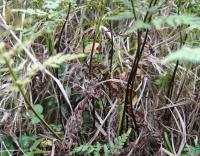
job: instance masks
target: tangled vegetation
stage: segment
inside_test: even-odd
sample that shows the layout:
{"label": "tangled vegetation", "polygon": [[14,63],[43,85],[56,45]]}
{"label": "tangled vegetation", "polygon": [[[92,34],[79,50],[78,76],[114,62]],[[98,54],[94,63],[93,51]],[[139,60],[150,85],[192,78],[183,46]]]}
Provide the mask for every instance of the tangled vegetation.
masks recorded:
{"label": "tangled vegetation", "polygon": [[200,0],[194,0],[76,0],[36,0],[30,1],[22,0],[1,1],[0,30],[0,131],[1,156],[22,155],[30,156],[41,155],[61,155],[127,155],[190,156],[198,156],[200,152],[200,56]]}

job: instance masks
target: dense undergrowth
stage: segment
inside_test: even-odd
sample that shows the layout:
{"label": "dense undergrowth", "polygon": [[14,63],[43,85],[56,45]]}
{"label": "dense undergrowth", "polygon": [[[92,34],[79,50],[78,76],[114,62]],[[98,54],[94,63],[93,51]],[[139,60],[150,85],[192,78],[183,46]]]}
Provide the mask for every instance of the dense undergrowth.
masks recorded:
{"label": "dense undergrowth", "polygon": [[200,152],[200,74],[199,70],[200,56],[200,13],[200,0],[93,0],[35,0],[31,1],[21,0],[6,1],[1,0],[0,29],[0,130],[1,156],[16,155],[108,155],[167,155],[198,156]]}

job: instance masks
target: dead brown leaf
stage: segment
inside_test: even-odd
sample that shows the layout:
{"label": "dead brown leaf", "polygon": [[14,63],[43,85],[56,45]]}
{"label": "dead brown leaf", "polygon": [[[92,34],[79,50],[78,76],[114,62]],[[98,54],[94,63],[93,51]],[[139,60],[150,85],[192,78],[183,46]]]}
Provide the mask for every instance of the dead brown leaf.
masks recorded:
{"label": "dead brown leaf", "polygon": [[137,93],[135,92],[133,92],[132,99],[132,107],[134,108],[137,102]]}
{"label": "dead brown leaf", "polygon": [[109,81],[108,84],[112,91],[118,92],[119,90],[119,86],[113,82]]}

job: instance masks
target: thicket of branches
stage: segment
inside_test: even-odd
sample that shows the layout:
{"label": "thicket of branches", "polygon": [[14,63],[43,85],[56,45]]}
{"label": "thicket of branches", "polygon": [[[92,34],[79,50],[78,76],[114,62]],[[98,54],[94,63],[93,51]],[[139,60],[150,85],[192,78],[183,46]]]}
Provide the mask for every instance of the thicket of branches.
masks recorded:
{"label": "thicket of branches", "polygon": [[188,155],[197,156],[200,152],[200,127],[199,123],[200,117],[200,74],[199,70],[200,54],[199,38],[200,20],[200,0],[103,0],[99,1],[85,0],[40,0],[34,1],[18,0],[8,1],[2,0],[1,4],[0,27],[0,137],[1,148],[0,154],[4,156],[11,155],[138,155]]}

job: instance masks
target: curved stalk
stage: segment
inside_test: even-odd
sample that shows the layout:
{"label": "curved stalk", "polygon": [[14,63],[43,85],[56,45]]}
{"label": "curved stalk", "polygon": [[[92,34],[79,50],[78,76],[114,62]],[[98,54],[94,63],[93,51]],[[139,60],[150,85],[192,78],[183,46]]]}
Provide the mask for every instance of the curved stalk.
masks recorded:
{"label": "curved stalk", "polygon": [[[16,83],[17,88],[18,86],[19,91],[22,95],[24,99],[24,100],[27,105],[38,119],[40,120],[44,127],[48,129],[53,135],[54,137],[60,141],[62,140],[60,136],[57,134],[56,133],[49,125],[45,120],[41,118],[39,114],[35,111],[28,98],[25,94],[23,89],[20,85]],[[5,63],[7,66],[12,77],[15,82],[17,81],[17,77],[13,71],[11,64],[10,64],[8,59],[6,58],[4,58]]]}

